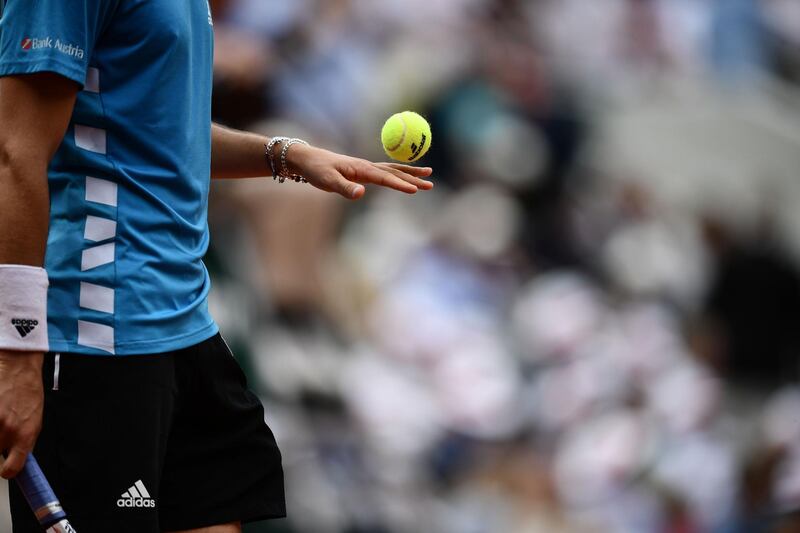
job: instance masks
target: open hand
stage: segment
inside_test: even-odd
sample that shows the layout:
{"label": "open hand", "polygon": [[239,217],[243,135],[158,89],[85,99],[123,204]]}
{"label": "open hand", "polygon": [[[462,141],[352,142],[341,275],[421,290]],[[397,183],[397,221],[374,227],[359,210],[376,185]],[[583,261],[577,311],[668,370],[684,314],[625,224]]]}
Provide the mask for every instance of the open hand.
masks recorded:
{"label": "open hand", "polygon": [[290,171],[303,176],[315,187],[328,192],[334,192],[353,200],[361,198],[365,192],[365,185],[370,184],[382,186],[413,195],[420,190],[429,190],[433,188],[433,183],[424,179],[432,174],[432,169],[427,167],[417,167],[395,163],[376,163],[366,160],[339,154],[317,147],[294,144],[288,152],[287,161]]}

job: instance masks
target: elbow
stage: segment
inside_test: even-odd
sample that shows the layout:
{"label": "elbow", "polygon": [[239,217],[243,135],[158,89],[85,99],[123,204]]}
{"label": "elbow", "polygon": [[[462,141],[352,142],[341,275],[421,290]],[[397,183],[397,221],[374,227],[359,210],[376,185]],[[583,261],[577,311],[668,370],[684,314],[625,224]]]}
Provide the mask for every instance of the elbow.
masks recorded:
{"label": "elbow", "polygon": [[9,142],[5,139],[0,138],[0,169],[10,169],[14,159],[12,153],[13,151],[11,147]]}
{"label": "elbow", "polygon": [[0,136],[0,179],[18,181],[16,180],[24,179],[29,175],[43,172],[46,174],[48,164],[47,157],[37,155],[36,152],[27,147],[22,143]]}
{"label": "elbow", "polygon": [[0,196],[4,196],[8,199],[15,198],[17,202],[32,202],[38,205],[43,205],[49,201],[47,173],[48,162],[46,157],[39,158],[33,153],[17,143],[0,141]]}

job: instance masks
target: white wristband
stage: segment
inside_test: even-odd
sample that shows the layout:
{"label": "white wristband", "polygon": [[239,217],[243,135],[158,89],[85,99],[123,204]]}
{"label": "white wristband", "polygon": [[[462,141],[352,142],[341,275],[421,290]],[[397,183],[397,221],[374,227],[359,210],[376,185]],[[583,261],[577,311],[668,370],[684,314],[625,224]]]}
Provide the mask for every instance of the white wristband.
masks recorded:
{"label": "white wristband", "polygon": [[49,350],[47,323],[47,291],[49,283],[46,269],[20,265],[0,265],[0,349],[23,351],[38,351],[45,352]]}

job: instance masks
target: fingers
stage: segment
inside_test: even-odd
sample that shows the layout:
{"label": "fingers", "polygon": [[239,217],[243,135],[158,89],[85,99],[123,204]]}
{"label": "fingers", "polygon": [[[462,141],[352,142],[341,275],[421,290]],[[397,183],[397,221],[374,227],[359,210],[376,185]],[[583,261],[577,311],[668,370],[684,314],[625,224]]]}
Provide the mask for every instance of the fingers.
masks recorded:
{"label": "fingers", "polygon": [[377,164],[379,167],[384,169],[399,178],[409,183],[422,190],[431,190],[434,186],[432,182],[420,178],[416,175],[426,176],[431,174],[431,169],[420,169],[425,172],[417,172],[417,175],[411,174],[401,169],[415,169],[418,167],[410,167],[403,165]]}
{"label": "fingers", "polygon": [[319,189],[330,192],[335,192],[349,199],[359,199],[366,193],[363,184],[373,184],[392,189],[412,195],[420,190],[429,190],[433,188],[433,183],[422,178],[432,175],[432,169],[427,167],[417,167],[396,163],[375,163],[365,160],[338,156],[329,167],[321,166],[310,168],[306,175],[311,183]]}
{"label": "fingers", "polygon": [[418,190],[416,186],[395,175],[390,169],[380,167],[367,161],[362,161],[340,169],[345,178],[361,183],[369,183],[389,188],[410,194],[415,194]]}
{"label": "fingers", "polygon": [[410,175],[418,177],[429,177],[433,172],[432,168],[428,167],[417,167],[403,164],[395,163],[378,163],[378,165],[383,166],[387,166],[395,169]]}
{"label": "fingers", "polygon": [[12,448],[3,463],[2,469],[0,469],[0,477],[7,479],[11,479],[17,476],[23,468],[27,459],[28,453],[27,451],[17,448]]}
{"label": "fingers", "polygon": [[360,199],[365,194],[365,189],[363,185],[347,180],[344,176],[336,172],[331,172],[324,177],[321,182],[314,184],[319,188],[328,192],[335,192],[348,199],[353,200]]}

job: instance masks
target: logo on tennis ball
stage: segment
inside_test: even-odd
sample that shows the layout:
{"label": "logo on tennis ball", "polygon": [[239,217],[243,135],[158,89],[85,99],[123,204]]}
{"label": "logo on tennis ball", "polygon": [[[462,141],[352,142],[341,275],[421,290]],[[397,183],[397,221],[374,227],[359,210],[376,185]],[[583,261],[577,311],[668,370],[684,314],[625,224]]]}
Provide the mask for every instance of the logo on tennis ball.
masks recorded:
{"label": "logo on tennis ball", "polygon": [[412,155],[409,159],[409,161],[414,161],[420,154],[424,150],[427,143],[427,136],[423,133],[421,136],[421,140],[419,146],[415,143],[411,143]]}
{"label": "logo on tennis ball", "polygon": [[23,39],[23,40],[21,45],[23,50],[30,50],[32,46],[32,39],[28,38]]}

